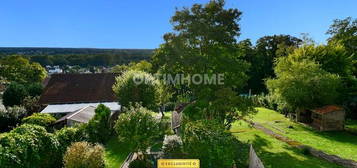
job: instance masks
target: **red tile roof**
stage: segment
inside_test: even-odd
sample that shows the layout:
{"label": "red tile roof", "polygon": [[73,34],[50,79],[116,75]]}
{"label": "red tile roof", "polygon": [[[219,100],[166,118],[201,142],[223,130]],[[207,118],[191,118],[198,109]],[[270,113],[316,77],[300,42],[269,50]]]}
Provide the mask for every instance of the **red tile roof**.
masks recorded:
{"label": "red tile roof", "polygon": [[324,114],[335,111],[339,111],[343,110],[343,108],[335,105],[328,105],[326,106],[312,110],[312,111],[317,113]]}
{"label": "red tile roof", "polygon": [[42,104],[60,104],[69,103],[102,102],[111,102],[116,101],[115,95],[112,89],[112,87],[115,81],[116,74],[106,73],[100,73],[98,74],[56,74],[52,75],[41,96],[39,102]]}

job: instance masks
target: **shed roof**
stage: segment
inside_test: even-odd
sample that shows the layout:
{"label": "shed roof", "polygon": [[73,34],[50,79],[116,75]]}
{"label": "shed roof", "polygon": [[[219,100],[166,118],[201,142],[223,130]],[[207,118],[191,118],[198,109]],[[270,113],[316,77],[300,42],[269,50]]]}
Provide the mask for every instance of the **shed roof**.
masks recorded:
{"label": "shed roof", "polygon": [[111,73],[100,73],[96,74],[52,74],[40,98],[39,103],[42,104],[53,104],[76,103],[104,102],[112,102],[116,101],[115,95],[112,89],[112,87],[115,82],[115,77],[118,75]]}
{"label": "shed roof", "polygon": [[68,104],[58,104],[48,105],[40,112],[43,113],[48,113],[52,114],[57,113],[71,113],[81,109],[85,107],[91,106],[96,107],[100,104],[102,104],[106,106],[112,111],[119,111],[121,107],[117,102],[104,102],[100,103],[86,103]]}
{"label": "shed roof", "polygon": [[326,106],[312,110],[313,112],[321,114],[324,114],[336,111],[340,111],[344,109],[343,108],[339,106],[333,105],[328,105]]}
{"label": "shed roof", "polygon": [[82,123],[87,123],[94,117],[95,113],[95,111],[96,107],[90,106],[86,106],[88,107],[85,107],[72,113],[70,113],[56,121],[56,123],[63,122],[61,121],[69,120],[76,121]]}

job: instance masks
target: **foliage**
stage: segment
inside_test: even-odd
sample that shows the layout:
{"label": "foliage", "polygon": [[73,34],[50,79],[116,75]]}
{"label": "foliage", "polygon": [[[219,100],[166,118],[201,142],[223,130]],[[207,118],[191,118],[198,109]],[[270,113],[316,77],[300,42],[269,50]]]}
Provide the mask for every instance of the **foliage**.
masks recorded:
{"label": "foliage", "polygon": [[26,86],[27,87],[26,89],[30,97],[31,95],[31,97],[40,96],[42,94],[43,88],[43,87],[41,83],[31,83]]}
{"label": "foliage", "polygon": [[348,17],[344,19],[336,19],[330,27],[326,33],[332,36],[328,39],[328,42],[333,44],[334,43],[339,42],[343,44],[351,53],[357,53],[357,48],[356,50],[357,42],[357,33],[356,35],[357,29],[357,19],[354,19],[350,17]]}
{"label": "foliage", "polygon": [[122,75],[116,78],[116,82],[113,87],[113,89],[117,96],[118,100],[123,107],[128,107],[132,103],[141,103],[145,107],[156,111],[159,95],[158,90],[161,86],[160,82],[151,75],[145,72],[137,71],[127,71]]}
{"label": "foliage", "polygon": [[47,76],[47,72],[40,64],[33,62],[31,62],[27,59],[21,56],[15,55],[13,56],[9,56],[1,59],[0,62],[0,75],[5,78],[9,81],[14,82],[25,83],[29,83],[42,82],[45,78]]}
{"label": "foliage", "polygon": [[27,111],[22,107],[18,106],[12,106],[14,107],[9,107],[6,109],[0,109],[0,131],[3,132],[9,130],[13,127],[15,127],[19,122],[20,124],[21,119],[27,115]]}
{"label": "foliage", "polygon": [[2,134],[0,137],[0,144],[3,150],[0,154],[0,165],[6,168],[19,167],[28,168],[35,167],[39,168],[56,167],[60,164],[60,160],[58,150],[59,144],[55,137],[51,134],[46,132],[45,128],[36,125],[24,124],[14,129],[8,133]]}
{"label": "foliage", "polygon": [[68,148],[66,153],[63,159],[64,161],[64,167],[67,168],[104,168],[105,166],[103,155],[104,150],[102,146],[98,145],[93,145],[86,142],[78,142],[74,143]]}
{"label": "foliage", "polygon": [[32,124],[42,126],[46,128],[47,128],[57,120],[51,115],[50,114],[36,113],[35,113],[30,116],[26,117],[22,119],[22,124]]}
{"label": "foliage", "polygon": [[28,96],[28,93],[24,85],[14,82],[12,82],[6,89],[2,97],[4,106],[9,107],[7,106],[21,105],[24,98]]}
{"label": "foliage", "polygon": [[110,121],[111,112],[109,108],[102,104],[100,104],[95,110],[95,114],[94,116],[89,122],[86,127],[86,133],[87,133],[89,137],[89,141],[91,142],[98,143],[96,142],[102,143],[106,142],[110,137],[112,134],[112,130],[111,126]]}
{"label": "foliage", "polygon": [[339,76],[332,74],[321,69],[320,65],[308,59],[298,60],[293,56],[295,55],[291,55],[288,57],[280,58],[277,63],[277,66],[275,67],[275,71],[277,78],[267,80],[267,86],[270,93],[278,103],[279,109],[287,108],[291,111],[295,111],[297,109],[308,109],[325,105],[330,104],[336,104],[339,96],[339,90],[341,86],[341,81]]}
{"label": "foliage", "polygon": [[137,159],[135,160],[131,162],[130,161],[129,168],[147,168],[147,162],[144,160],[139,160]]}
{"label": "foliage", "polygon": [[[224,121],[231,111],[233,107],[243,111],[247,109],[245,107],[241,108],[240,104],[237,104],[239,96],[236,92],[244,86],[248,78],[246,74],[249,65],[242,57],[238,49],[236,40],[239,35],[240,28],[238,22],[242,13],[236,9],[224,9],[224,0],[214,0],[204,5],[194,4],[190,9],[186,8],[177,11],[171,19],[173,26],[174,32],[165,34],[164,37],[165,43],[160,46],[155,52],[152,59],[154,71],[158,71],[162,74],[168,74],[172,75],[179,74],[189,75],[200,74],[211,78],[215,75],[223,74],[224,78],[223,84],[208,84],[203,82],[199,84],[191,84],[173,85],[176,95],[189,93],[193,99],[207,102],[207,104],[215,104],[218,102],[224,102],[225,98],[221,97],[221,92],[229,93],[230,97],[227,104],[228,106],[221,109],[218,107],[210,106],[202,107],[201,111],[209,113],[205,116],[217,118],[222,122]],[[218,111],[220,113],[215,115]]]}
{"label": "foliage", "polygon": [[154,144],[156,140],[160,137],[161,133],[160,127],[160,123],[150,114],[153,112],[143,107],[138,104],[135,105],[128,108],[124,109],[124,113],[120,115],[116,123],[115,128],[116,132],[118,135],[120,141],[126,141],[131,143],[133,147],[135,152],[145,152],[148,147]]}
{"label": "foliage", "polygon": [[55,136],[58,141],[60,145],[60,152],[64,154],[67,148],[68,147],[73,143],[82,141],[86,139],[83,129],[82,129],[79,127],[65,127],[55,132]]}
{"label": "foliage", "polygon": [[275,76],[273,68],[274,64],[274,60],[279,57],[287,56],[291,52],[291,48],[296,48],[300,45],[302,41],[298,38],[288,35],[275,35],[271,36],[266,36],[262,37],[257,40],[255,49],[250,42],[244,41],[240,42],[238,46],[241,50],[242,53],[246,55],[246,59],[252,65],[248,73],[250,77],[248,84],[247,89],[251,89],[253,93],[257,93],[266,92],[266,88],[264,84],[264,79],[273,77]]}
{"label": "foliage", "polygon": [[173,158],[177,159],[181,157],[182,157],[183,151],[183,145],[182,141],[180,137],[176,135],[165,135],[165,137],[163,143],[162,150],[165,156],[165,158]]}
{"label": "foliage", "polygon": [[201,167],[214,168],[212,167],[228,168],[232,167],[235,159],[238,154],[238,141],[230,133],[226,132],[224,127],[218,122],[213,120],[201,120],[199,121],[191,122],[187,123],[184,130],[183,139],[184,151],[188,154],[190,158],[196,158],[200,160]]}
{"label": "foliage", "polygon": [[116,65],[111,68],[111,72],[114,73],[122,74],[126,72],[129,68],[127,65]]}
{"label": "foliage", "polygon": [[23,100],[22,104],[25,108],[28,113],[31,114],[37,112],[39,112],[41,108],[41,104],[39,104],[39,101],[38,103],[40,97],[39,96],[31,97],[32,96],[28,96]]}

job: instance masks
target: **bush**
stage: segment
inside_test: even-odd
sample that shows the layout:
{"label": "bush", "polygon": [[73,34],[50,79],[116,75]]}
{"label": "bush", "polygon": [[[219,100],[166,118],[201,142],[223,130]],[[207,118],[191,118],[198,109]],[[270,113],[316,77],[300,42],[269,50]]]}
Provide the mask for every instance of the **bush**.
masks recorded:
{"label": "bush", "polygon": [[95,116],[91,119],[86,127],[86,133],[87,133],[89,137],[89,141],[95,143],[99,142],[100,143],[105,143],[111,137],[112,133],[113,132],[111,127],[110,120],[111,112],[109,108],[102,104],[100,104],[95,110]]}
{"label": "bush", "polygon": [[210,168],[216,167],[225,168],[231,168],[238,155],[238,151],[237,147],[239,143],[235,137],[229,133],[225,131],[224,126],[216,121],[212,120],[201,120],[187,123],[185,127],[183,136],[184,152],[188,154],[189,158],[195,158],[200,159],[201,167]]}
{"label": "bush", "polygon": [[[116,82],[113,87],[113,89],[117,96],[118,100],[123,107],[128,107],[132,103],[142,103],[142,106],[152,110],[156,110],[158,101],[160,97],[159,94],[160,82],[151,75],[145,72],[137,71],[130,70],[125,72],[124,74],[116,78]],[[134,82],[136,81],[143,81],[141,82]]]}
{"label": "bush", "polygon": [[20,167],[34,167],[39,168],[56,167],[60,164],[59,160],[61,160],[58,151],[59,144],[55,137],[51,134],[46,131],[43,127],[35,125],[25,124],[12,130],[11,132],[3,134],[0,138],[0,144],[2,147],[2,152],[0,152],[0,163],[1,167],[7,168]]}
{"label": "bush", "polygon": [[120,115],[116,123],[115,128],[116,133],[118,134],[119,140],[129,142],[132,144],[135,152],[140,152],[138,151],[144,152],[149,146],[153,145],[158,138],[162,135],[160,127],[160,123],[150,114],[153,112],[137,104],[128,108],[123,111],[124,113]]}
{"label": "bush", "polygon": [[162,150],[164,154],[165,158],[178,158],[182,157],[183,152],[182,141],[180,137],[176,135],[168,135],[170,136],[165,136],[163,143]]}
{"label": "bush", "polygon": [[103,155],[104,150],[102,146],[98,145],[92,145],[86,142],[77,142],[73,144],[67,149],[66,153],[63,158],[64,162],[64,167],[67,168],[103,168],[105,167]]}
{"label": "bush", "polygon": [[26,110],[22,107],[18,106],[13,106],[15,107],[9,107],[6,109],[0,109],[0,131],[3,132],[10,130],[11,128],[16,126],[19,122],[20,124],[21,119],[27,115],[27,114]]}
{"label": "bush", "polygon": [[39,112],[41,108],[41,106],[38,102],[39,100],[39,96],[31,97],[32,96],[27,96],[23,101],[22,105],[23,105],[29,114],[36,113],[34,112]]}
{"label": "bush", "polygon": [[40,83],[32,83],[28,85],[27,84],[26,88],[29,95],[29,96],[33,97],[40,96],[42,94],[43,88],[42,84]]}
{"label": "bush", "polygon": [[148,165],[146,161],[144,160],[138,160],[138,159],[133,161],[129,164],[129,168],[148,168]]}
{"label": "bush", "polygon": [[35,113],[30,116],[23,118],[22,121],[23,124],[33,124],[45,127],[47,128],[57,120],[52,116],[50,114],[36,113]]}
{"label": "bush", "polygon": [[23,101],[24,98],[28,96],[28,93],[24,85],[14,82],[7,87],[4,93],[2,99],[3,97],[3,102],[4,106],[8,107],[10,106],[21,105]]}

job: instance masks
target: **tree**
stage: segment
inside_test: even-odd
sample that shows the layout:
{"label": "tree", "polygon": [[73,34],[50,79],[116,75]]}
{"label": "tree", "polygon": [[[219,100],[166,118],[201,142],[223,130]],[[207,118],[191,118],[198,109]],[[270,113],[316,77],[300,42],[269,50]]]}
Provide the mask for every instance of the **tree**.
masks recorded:
{"label": "tree", "polygon": [[27,59],[23,57],[15,55],[13,56],[9,56],[1,59],[0,62],[0,74],[1,76],[6,78],[8,81],[12,82],[25,83],[29,83],[42,82],[45,78],[47,76],[47,72],[39,63],[31,62]]}
{"label": "tree", "polygon": [[309,109],[329,104],[334,104],[338,102],[339,94],[339,90],[341,87],[341,80],[339,76],[323,70],[319,64],[310,59],[300,58],[302,49],[298,49],[292,54],[287,57],[283,57],[278,59],[275,69],[276,78],[267,80],[267,84],[270,94],[277,100],[279,108],[282,109],[286,108],[290,111]]}
{"label": "tree", "polygon": [[[253,93],[257,93],[266,92],[266,88],[263,81],[267,78],[271,78],[275,76],[273,68],[275,59],[279,57],[287,56],[291,50],[291,48],[297,48],[301,44],[302,40],[292,36],[288,35],[274,35],[272,36],[266,36],[262,37],[257,40],[254,54],[251,54],[251,58],[248,60],[251,64],[251,68],[249,74],[251,78],[248,80],[248,84],[247,88],[252,90]],[[245,48],[249,52],[253,52],[248,50],[252,47],[248,43]]]}
{"label": "tree", "polygon": [[100,143],[104,143],[109,139],[112,134],[112,128],[110,122],[110,120],[111,112],[109,108],[102,104],[100,104],[95,110],[95,114],[93,118],[89,121],[87,126],[86,127],[86,133],[88,134],[89,138],[90,141],[95,143],[99,142]]}
{"label": "tree", "polygon": [[61,164],[61,160],[60,155],[58,151],[59,144],[53,134],[47,133],[46,129],[40,126],[28,124],[24,124],[18,127],[17,127],[8,133],[4,133],[0,138],[0,146],[2,146],[2,150],[0,153],[0,165],[5,168],[22,167],[26,168],[33,167],[42,168],[53,167],[57,167]]}
{"label": "tree", "polygon": [[239,143],[235,137],[230,133],[226,132],[224,127],[219,122],[212,120],[199,120],[201,121],[189,122],[185,127],[183,137],[183,142],[184,150],[189,156],[189,158],[195,158],[200,159],[200,167],[211,168],[215,167],[226,168],[232,168],[233,164],[239,153],[238,145]]}
{"label": "tree", "polygon": [[29,95],[29,96],[33,97],[40,96],[42,93],[43,89],[43,85],[40,83],[31,83],[27,85],[26,84],[26,89]]}
{"label": "tree", "polygon": [[105,167],[104,156],[104,149],[102,146],[98,145],[93,145],[86,142],[76,142],[71,145],[67,150],[66,154],[65,154],[63,159],[65,168],[103,168]]}
{"label": "tree", "polygon": [[145,72],[137,71],[131,71],[126,72],[122,75],[116,78],[116,81],[113,87],[113,89],[117,96],[118,100],[123,107],[128,107],[132,103],[141,103],[145,107],[156,111],[159,95],[158,90],[161,86],[160,87],[160,82],[151,75]]}
{"label": "tree", "polygon": [[9,107],[9,106],[20,105],[23,103],[24,98],[28,96],[28,93],[24,85],[14,82],[12,82],[6,89],[2,97],[4,106]]}
{"label": "tree", "polygon": [[[173,76],[177,74],[192,75],[196,74],[205,75],[209,77],[220,74],[224,76],[224,82],[220,85],[208,85],[203,82],[199,84],[180,84],[181,89],[176,92],[181,92],[188,88],[187,93],[191,93],[192,100],[200,100],[208,102],[206,106],[200,110],[215,114],[209,110],[213,109],[210,103],[222,97],[217,96],[221,90],[231,91],[235,97],[239,97],[236,92],[244,86],[248,78],[246,73],[250,65],[241,58],[236,46],[237,44],[236,40],[240,33],[240,28],[238,22],[242,13],[236,9],[224,9],[224,0],[214,0],[205,5],[195,4],[190,9],[185,8],[175,13],[171,20],[173,26],[174,32],[165,34],[164,37],[165,43],[161,45],[155,52],[152,59],[154,72],[159,70],[162,74],[169,74]],[[225,114],[232,111],[220,111],[220,115],[214,116],[220,118],[220,121],[224,121]],[[234,103],[235,107],[240,108],[239,104]]]}
{"label": "tree", "polygon": [[33,97],[29,96],[28,96],[23,100],[22,104],[25,108],[29,115],[33,114],[31,113],[39,112],[41,108],[41,104],[39,104],[39,101],[38,103],[40,97],[38,96]]}
{"label": "tree", "polygon": [[132,145],[134,152],[145,152],[147,148],[153,145],[157,139],[161,136],[160,123],[151,115],[153,112],[137,104],[134,105],[124,109],[124,113],[120,115],[117,121],[115,126],[115,130],[118,135],[119,140],[122,141],[128,142]]}
{"label": "tree", "polygon": [[32,124],[42,126],[46,128],[48,128],[51,124],[55,123],[56,119],[52,116],[49,114],[37,113],[35,113],[30,116],[26,117],[22,119],[22,124]]}
{"label": "tree", "polygon": [[5,132],[12,129],[14,127],[21,122],[21,119],[26,116],[27,116],[27,112],[25,108],[18,106],[12,106],[14,107],[9,107],[6,109],[0,109],[0,132]]}

